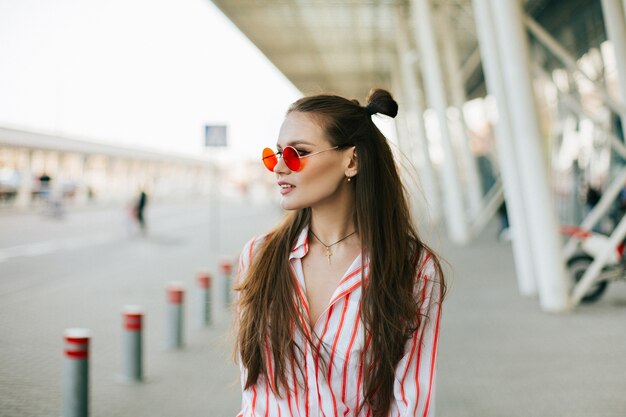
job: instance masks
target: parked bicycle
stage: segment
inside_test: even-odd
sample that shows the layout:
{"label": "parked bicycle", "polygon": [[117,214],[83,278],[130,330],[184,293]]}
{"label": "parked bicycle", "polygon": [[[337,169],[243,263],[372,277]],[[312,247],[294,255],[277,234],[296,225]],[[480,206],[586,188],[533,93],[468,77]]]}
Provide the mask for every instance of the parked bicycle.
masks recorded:
{"label": "parked bicycle", "polygon": [[[593,262],[595,258],[602,254],[608,249],[609,237],[604,234],[574,226],[562,226],[561,233],[579,239],[579,251],[570,257],[567,261],[566,265],[571,278],[574,285],[580,281],[589,267]],[[625,244],[622,242],[612,249],[606,263],[594,283],[581,299],[582,303],[591,303],[600,299],[605,292],[610,282],[622,279],[626,280],[626,267]]]}

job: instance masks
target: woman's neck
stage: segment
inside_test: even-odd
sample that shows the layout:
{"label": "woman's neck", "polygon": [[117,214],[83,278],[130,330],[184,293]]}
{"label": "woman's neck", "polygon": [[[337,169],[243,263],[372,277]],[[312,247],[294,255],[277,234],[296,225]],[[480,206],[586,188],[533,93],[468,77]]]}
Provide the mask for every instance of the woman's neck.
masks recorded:
{"label": "woman's neck", "polygon": [[311,221],[310,228],[320,240],[329,245],[356,231],[354,220],[354,213],[352,207],[345,206],[341,207],[320,207],[312,208],[311,213]]}

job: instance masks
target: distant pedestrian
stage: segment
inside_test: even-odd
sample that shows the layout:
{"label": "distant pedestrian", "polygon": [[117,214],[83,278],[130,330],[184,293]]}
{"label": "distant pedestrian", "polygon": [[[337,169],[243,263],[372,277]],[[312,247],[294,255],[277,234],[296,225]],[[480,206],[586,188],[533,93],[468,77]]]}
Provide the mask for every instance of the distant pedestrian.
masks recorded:
{"label": "distant pedestrian", "polygon": [[63,200],[63,196],[58,189],[55,191],[52,185],[52,178],[48,173],[44,172],[41,176],[38,177],[39,183],[39,196],[45,203],[45,214],[53,218],[60,219],[63,217],[64,213]]}
{"label": "distant pedestrian", "polygon": [[239,260],[238,346],[242,374],[242,409],[239,416],[321,415],[330,416],[434,416],[436,358],[441,308],[445,286],[438,256],[425,244],[413,225],[408,202],[388,141],[373,122],[372,115],[379,114],[396,117],[398,105],[386,90],[372,90],[366,106],[338,96],[323,95],[301,98],[290,107],[279,132],[276,151],[266,148],[263,152],[264,165],[275,174],[282,208],[288,212],[282,222],[268,233],[252,240],[245,247]]}
{"label": "distant pedestrian", "polygon": [[144,234],[146,233],[147,229],[145,217],[145,209],[147,204],[148,198],[146,192],[142,189],[140,192],[136,202],[133,209],[135,218],[139,226],[141,233]]}
{"label": "distant pedestrian", "polygon": [[52,178],[45,172],[38,178],[39,182],[39,195],[43,200],[47,202],[50,196],[51,190],[51,184]]}

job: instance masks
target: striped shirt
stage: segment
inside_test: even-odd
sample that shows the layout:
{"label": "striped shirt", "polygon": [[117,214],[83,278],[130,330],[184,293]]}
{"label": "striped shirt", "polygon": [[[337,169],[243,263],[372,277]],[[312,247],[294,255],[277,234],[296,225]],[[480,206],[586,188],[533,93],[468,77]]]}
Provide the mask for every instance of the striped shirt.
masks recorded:
{"label": "striped shirt", "polygon": [[[304,353],[304,375],[300,372],[292,359],[291,371],[288,375],[289,386],[287,390],[281,390],[281,398],[275,396],[268,384],[268,380],[261,375],[255,384],[242,392],[242,409],[237,417],[269,416],[332,417],[356,416],[357,409],[363,398],[363,374],[366,352],[372,337],[365,337],[363,324],[360,317],[361,281],[367,279],[368,271],[367,259],[364,266],[360,254],[341,278],[328,306],[312,329],[307,318],[301,317],[305,331],[314,333],[319,339],[321,360],[309,346],[304,335],[294,335],[295,341]],[[392,399],[389,416],[434,416],[435,367],[441,308],[440,282],[432,258],[428,255],[418,263],[414,295],[421,298],[420,314],[427,315],[429,319],[423,318],[420,326],[406,343],[404,353],[396,368]],[[308,227],[299,236],[289,256],[289,261],[298,283],[297,292],[304,310],[301,314],[308,315],[308,303],[301,259],[308,253]],[[250,265],[252,257],[263,241],[262,237],[251,240],[246,244],[240,257],[238,279],[242,279]],[[267,344],[266,353],[271,382],[273,365]],[[371,411],[366,404],[357,416],[370,417]],[[244,388],[246,379],[246,369],[241,366],[241,383]]]}

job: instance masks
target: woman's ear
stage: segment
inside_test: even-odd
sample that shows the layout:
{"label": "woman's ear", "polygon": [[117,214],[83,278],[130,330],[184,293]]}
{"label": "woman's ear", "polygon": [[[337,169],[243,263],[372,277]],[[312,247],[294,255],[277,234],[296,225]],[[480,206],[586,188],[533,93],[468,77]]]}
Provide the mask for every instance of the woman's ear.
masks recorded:
{"label": "woman's ear", "polygon": [[351,177],[357,175],[358,171],[358,160],[357,155],[356,148],[357,147],[353,146],[347,150],[346,155],[346,162],[345,177]]}

